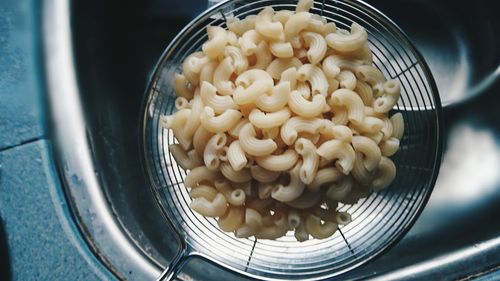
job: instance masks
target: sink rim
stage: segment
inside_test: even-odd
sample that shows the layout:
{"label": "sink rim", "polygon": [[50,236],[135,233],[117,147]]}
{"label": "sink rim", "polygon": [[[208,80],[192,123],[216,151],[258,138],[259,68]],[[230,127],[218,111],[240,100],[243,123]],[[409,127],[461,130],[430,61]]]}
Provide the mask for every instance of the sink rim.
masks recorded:
{"label": "sink rim", "polygon": [[52,136],[56,145],[54,151],[58,168],[69,204],[82,235],[99,259],[120,279],[124,279],[123,273],[128,272],[133,279],[144,280],[154,279],[161,274],[161,269],[157,262],[146,256],[130,239],[115,218],[103,192],[100,186],[91,154],[91,148],[85,125],[76,75],[71,32],[70,0],[48,0],[43,3],[43,44],[48,97],[52,117],[52,121],[67,120],[63,122],[52,122],[53,128]]}

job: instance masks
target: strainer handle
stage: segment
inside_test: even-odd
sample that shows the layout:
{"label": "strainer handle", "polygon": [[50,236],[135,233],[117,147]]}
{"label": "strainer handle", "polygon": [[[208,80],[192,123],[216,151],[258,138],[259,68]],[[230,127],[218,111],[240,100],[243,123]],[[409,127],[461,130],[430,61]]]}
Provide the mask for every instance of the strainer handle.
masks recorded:
{"label": "strainer handle", "polygon": [[180,272],[191,256],[188,250],[186,249],[181,249],[176,255],[169,265],[168,266],[161,274],[156,280],[159,281],[169,281],[174,280],[178,273]]}

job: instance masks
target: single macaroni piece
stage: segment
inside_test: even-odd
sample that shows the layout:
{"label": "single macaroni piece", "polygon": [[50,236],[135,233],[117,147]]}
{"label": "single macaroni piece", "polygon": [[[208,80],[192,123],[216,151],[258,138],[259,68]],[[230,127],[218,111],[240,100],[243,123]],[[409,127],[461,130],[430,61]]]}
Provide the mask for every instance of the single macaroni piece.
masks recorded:
{"label": "single macaroni piece", "polygon": [[384,116],[382,119],[383,125],[380,131],[383,133],[383,139],[385,140],[389,139],[392,135],[392,133],[393,129],[391,120],[387,117]]}
{"label": "single macaroni piece", "polygon": [[214,59],[218,57],[222,54],[227,43],[227,39],[226,30],[218,26],[208,26],[207,31],[209,40],[203,44],[202,49],[205,54],[210,58]]}
{"label": "single macaroni piece", "polygon": [[352,170],[354,164],[355,156],[355,152],[351,145],[347,143],[343,142],[339,140],[334,139],[326,142],[321,145],[316,151],[318,155],[330,161],[337,159],[336,165],[339,170],[346,175]]}
{"label": "single macaroni piece", "polygon": [[302,12],[307,12],[313,7],[314,3],[314,1],[312,0],[299,0],[296,6],[296,10],[295,10],[297,13]]}
{"label": "single macaroni piece", "polygon": [[257,49],[257,45],[264,39],[262,37],[256,30],[252,29],[247,31],[239,38],[238,42],[241,49],[244,55],[247,56],[254,54]]}
{"label": "single macaroni piece", "polygon": [[320,187],[330,183],[336,182],[337,181],[343,177],[343,174],[337,169],[333,167],[328,167],[320,169],[317,173],[315,177],[311,183],[307,185],[308,188],[316,191],[320,189]]}
{"label": "single macaroni piece", "polygon": [[199,94],[196,94],[192,100],[191,111],[190,115],[184,126],[183,133],[184,137],[188,139],[191,139],[200,125],[201,124],[200,119],[200,114],[203,108],[203,103],[201,98]]}
{"label": "single macaroni piece", "polygon": [[211,107],[205,106],[200,116],[201,125],[208,131],[215,133],[221,133],[229,130],[235,126],[239,122],[242,115],[240,111],[232,109],[228,109],[221,114],[216,117],[214,111]]}
{"label": "single macaroni piece", "polygon": [[319,118],[309,119],[304,118],[300,117],[293,117],[286,121],[281,128],[281,138],[284,142],[284,143],[288,145],[292,145],[296,141],[298,134],[302,132],[306,132],[312,134],[317,134],[324,129],[324,120]]}
{"label": "single macaroni piece", "polygon": [[335,220],[338,225],[345,225],[349,224],[352,220],[351,216],[349,213],[345,212],[337,212],[335,215]]}
{"label": "single macaroni piece", "polygon": [[353,90],[356,88],[357,82],[356,76],[351,71],[347,70],[343,70],[337,75],[336,79],[338,79],[340,88],[344,88],[346,89]]}
{"label": "single macaroni piece", "polygon": [[[324,18],[319,15],[313,14],[312,14],[307,28],[305,29],[308,31],[314,32],[320,34],[323,38],[323,32],[325,23]],[[326,50],[326,40],[325,42],[325,52]]]}
{"label": "single macaroni piece", "polygon": [[327,93],[327,90],[329,86],[328,82],[321,68],[311,64],[306,64],[301,66],[298,70],[297,75],[297,80],[304,82],[304,81],[308,81],[311,85],[312,93],[313,95],[320,94],[326,97]]}
{"label": "single macaroni piece", "polygon": [[364,155],[360,152],[356,152],[356,157],[353,168],[351,172],[352,177],[359,183],[362,184],[370,184],[373,179],[375,175],[374,171],[368,171],[365,166]]}
{"label": "single macaroni piece", "polygon": [[359,95],[365,106],[372,106],[374,100],[372,88],[366,83],[362,81],[357,81],[356,86],[353,90]]}
{"label": "single macaroni piece", "polygon": [[279,39],[284,39],[284,34],[283,25],[279,22],[273,22],[274,11],[272,7],[265,7],[257,16],[255,26],[257,31],[266,38],[278,40]]}
{"label": "single macaroni piece", "polygon": [[221,216],[226,212],[227,206],[227,202],[224,196],[220,193],[211,201],[210,201],[202,197],[194,198],[190,205],[193,210],[204,216],[209,217],[217,217]]}
{"label": "single macaroni piece", "polygon": [[257,46],[257,48],[255,53],[256,63],[249,68],[253,69],[260,69],[265,70],[272,61],[273,57],[271,53],[268,45],[265,41],[261,41]]}
{"label": "single macaroni piece", "polygon": [[213,83],[216,88],[220,94],[225,95],[231,95],[233,92],[235,87],[233,82],[229,79],[235,70],[231,57],[226,57],[216,68],[214,72],[213,79]]}
{"label": "single macaroni piece", "polygon": [[308,12],[298,12],[295,14],[291,15],[285,24],[284,29],[285,37],[288,39],[292,38],[300,33],[300,32],[308,27],[310,18],[311,18],[311,14]]}
{"label": "single macaroni piece", "polygon": [[233,32],[228,30],[227,32],[226,30],[227,42],[228,44],[232,46],[237,46],[238,42],[238,35],[237,35]]}
{"label": "single macaroni piece", "polygon": [[194,93],[190,87],[189,88],[188,83],[190,83],[184,74],[180,74],[176,73],[174,76],[174,79],[173,84],[174,90],[177,95],[178,96],[183,97],[187,99],[191,99],[192,98]]}
{"label": "single macaroni piece", "polygon": [[403,117],[401,113],[396,113],[390,117],[390,120],[392,124],[393,131],[392,133],[392,137],[394,137],[400,140],[402,139],[404,133],[404,129],[405,125],[404,126],[404,121]]}
{"label": "single macaroni piece", "polygon": [[307,52],[307,57],[310,63],[314,65],[319,63],[324,57],[326,53],[327,47],[327,46],[326,42],[324,38],[321,34],[314,32],[304,32],[302,35],[306,44],[309,48]]}
{"label": "single macaroni piece", "polygon": [[292,46],[290,42],[271,41],[269,45],[271,53],[275,56],[279,58],[292,58],[294,55],[294,51]]}
{"label": "single macaroni piece", "polygon": [[192,169],[199,166],[203,165],[203,161],[198,155],[195,150],[191,150],[186,152],[182,147],[181,145],[177,144],[172,144],[170,145],[169,146],[169,152],[173,154],[172,155],[176,161],[184,170],[188,169]]}
{"label": "single macaroni piece", "polygon": [[374,191],[378,191],[383,189],[389,186],[392,182],[396,176],[396,168],[393,162],[388,158],[384,156],[382,156],[378,168],[376,175],[372,183],[373,189]]}
{"label": "single macaroni piece", "polygon": [[[221,96],[217,95],[217,88],[208,82],[202,82],[200,92],[201,99],[204,105],[209,107],[213,109],[215,113],[219,114],[229,109],[237,109],[237,105],[234,102],[232,96]],[[198,114],[199,116],[199,111]]]}
{"label": "single macaroni piece", "polygon": [[177,111],[173,116],[173,118],[171,124],[171,128],[173,131],[175,136],[184,150],[189,150],[192,144],[192,140],[185,134],[185,126],[187,123],[192,111],[191,109],[184,109]]}
{"label": "single macaroni piece", "polygon": [[199,55],[201,56],[189,56],[186,60],[183,66],[184,66],[187,71],[192,73],[192,75],[198,76],[201,72],[204,66],[210,62],[210,58],[204,55]]}
{"label": "single macaroni piece", "polygon": [[206,145],[208,141],[214,134],[206,130],[201,126],[195,131],[195,133],[193,137],[193,146],[198,155],[202,156],[204,152],[205,148]]}
{"label": "single macaroni piece", "polygon": [[199,80],[199,84],[203,84],[205,81],[210,83],[213,84],[213,79],[215,71],[218,65],[218,61],[212,61],[208,63],[202,68],[202,69],[200,73]]}
{"label": "single macaroni piece", "polygon": [[300,176],[300,171],[302,164],[300,160],[288,173],[290,177],[289,183],[285,185],[281,184],[276,185],[273,189],[271,195],[272,198],[280,202],[289,202],[297,198],[301,195],[305,188],[305,184],[301,181]]}
{"label": "single macaroni piece", "polygon": [[210,186],[206,185],[201,185],[191,189],[189,193],[192,198],[204,198],[210,201],[211,201],[216,197],[219,192],[214,188]]}
{"label": "single macaroni piece", "polygon": [[347,110],[348,116],[349,121],[353,122],[362,123],[364,119],[364,106],[363,102],[359,96],[353,91],[346,89],[338,89],[331,94],[330,100],[332,105],[339,106],[345,106]]}
{"label": "single macaroni piece", "polygon": [[266,71],[273,79],[280,79],[284,71],[289,69],[293,67],[293,68],[297,69],[303,65],[303,63],[298,59],[294,57],[295,58],[278,58],[274,60],[267,66]]}
{"label": "single macaroni piece", "polygon": [[255,105],[260,109],[264,111],[272,112],[280,110],[284,108],[287,104],[289,100],[290,96],[290,83],[287,81],[278,84],[271,89],[271,95],[264,94],[260,95],[255,101]]}
{"label": "single macaroni piece", "polygon": [[390,139],[384,140],[380,143],[380,149],[383,156],[389,157],[393,155],[398,151],[400,143],[400,139],[393,137],[388,138]]}
{"label": "single macaroni piece", "polygon": [[367,33],[365,29],[357,23],[353,23],[351,26],[351,31],[349,34],[345,34],[337,32],[328,34],[325,38],[327,42],[328,46],[337,51],[342,52],[348,52],[356,50],[361,48],[367,41]]}
{"label": "single macaroni piece", "polygon": [[245,217],[244,224],[239,227],[235,232],[235,236],[238,238],[246,238],[256,234],[262,227],[262,217],[260,213],[255,210],[252,209],[247,207],[245,211]]}
{"label": "single macaroni piece", "polygon": [[375,111],[381,113],[385,113],[391,110],[396,104],[399,98],[400,94],[400,87],[399,83],[394,80],[389,80],[383,84],[383,95],[376,98],[373,106]]}
{"label": "single macaroni piece", "polygon": [[223,133],[217,133],[209,139],[204,151],[203,156],[204,161],[205,165],[209,170],[216,171],[220,164],[219,155],[220,152],[223,148],[227,141],[227,136]]}
{"label": "single macaroni piece", "polygon": [[279,22],[284,26],[288,20],[294,13],[293,11],[287,10],[279,10],[278,12],[277,10],[272,19],[276,22]]}
{"label": "single macaroni piece", "polygon": [[278,127],[280,126],[289,119],[291,115],[291,111],[286,107],[280,110],[271,113],[267,113],[267,114],[256,108],[252,110],[249,116],[249,120],[255,127],[263,129],[270,128]]}
{"label": "single macaroni piece", "polygon": [[288,232],[287,219],[286,213],[276,213],[271,217],[273,217],[274,223],[271,225],[266,226],[261,229],[260,230],[255,236],[258,239],[276,239],[283,236]]}
{"label": "single macaroni piece", "polygon": [[272,155],[257,157],[255,161],[260,166],[267,170],[272,171],[278,172],[285,171],[293,167],[298,160],[299,156],[294,149],[288,149],[283,153],[279,155]]}
{"label": "single macaroni piece", "polygon": [[355,72],[358,67],[364,64],[364,61],[353,60],[347,59],[338,55],[330,55],[323,60],[322,67],[324,72],[326,76],[331,77],[335,77],[339,74],[341,70],[345,70]]}
{"label": "single macaroni piece", "polygon": [[193,169],[189,172],[184,180],[184,182],[185,186],[189,188],[193,188],[197,186],[202,182],[212,182],[216,179],[220,177],[220,173],[209,170],[206,166],[200,166]]}
{"label": "single macaroni piece", "polygon": [[234,231],[240,227],[244,222],[245,212],[245,207],[241,206],[230,206],[226,209],[226,213],[219,218],[218,220],[218,224],[220,228],[224,231],[229,232]]}
{"label": "single macaroni piece", "polygon": [[297,139],[299,133],[304,132],[312,134],[317,134],[324,129],[324,120],[319,118],[309,119],[304,118],[295,116],[291,118],[282,125],[281,130],[281,139],[288,145],[292,145]]}
{"label": "single macaroni piece", "polygon": [[271,90],[274,84],[272,77],[264,70],[256,69],[250,69],[239,75],[235,82],[238,87],[234,92],[233,95],[234,102],[237,104],[242,105],[254,103],[257,98],[262,95]]}
{"label": "single macaroni piece", "polygon": [[315,178],[319,163],[319,157],[316,153],[316,147],[310,140],[303,138],[299,138],[295,143],[295,149],[299,155],[301,155],[303,159],[303,163],[301,169],[300,167],[299,176],[302,182],[306,184],[310,184]]}
{"label": "single macaroni piece", "polygon": [[326,36],[331,33],[335,33],[337,30],[336,24],[333,22],[328,22],[324,24],[322,34],[324,36]]}
{"label": "single macaroni piece", "polygon": [[364,162],[365,168],[369,171],[373,171],[379,165],[381,157],[381,153],[380,149],[376,143],[368,137],[360,136],[353,136],[352,141],[352,145],[355,151],[363,154],[364,158]]}
{"label": "single macaroni piece", "polygon": [[239,171],[235,171],[231,166],[229,163],[225,162],[221,164],[220,169],[221,172],[224,177],[232,182],[238,183],[242,183],[247,182],[251,180],[251,175],[249,169],[245,168]]}
{"label": "single macaroni piece", "polygon": [[336,224],[332,222],[324,222],[322,223],[320,218],[319,217],[312,214],[307,216],[306,221],[306,226],[307,230],[314,238],[319,239],[324,239],[329,237],[333,235],[337,229],[337,224]]}
{"label": "single macaroni piece", "polygon": [[354,122],[352,122],[352,129],[356,130],[359,133],[371,134],[375,134],[379,132],[383,129],[384,125],[384,121],[378,118],[369,116],[365,116],[362,123]]}
{"label": "single macaroni piece", "polygon": [[355,73],[356,77],[360,80],[367,83],[371,86],[373,87],[376,85],[384,83],[386,79],[381,71],[373,66],[369,65],[361,65],[357,67],[356,66]]}
{"label": "single macaroni piece", "polygon": [[192,86],[197,86],[199,81],[199,73],[194,71],[193,70],[193,65],[191,62],[191,58],[201,58],[205,57],[205,53],[204,55],[203,52],[195,52],[187,57],[183,62],[182,67],[184,76],[191,85]]}
{"label": "single macaroni piece", "polygon": [[241,128],[240,133],[239,139],[241,148],[250,155],[257,156],[262,156],[269,155],[277,149],[277,145],[273,140],[269,139],[256,139],[256,131],[251,123],[247,123]]}
{"label": "single macaroni piece", "polygon": [[244,55],[243,54],[239,48],[234,46],[226,46],[224,51],[224,55],[231,58],[234,68],[235,73],[239,75],[240,74],[247,70],[249,66],[248,58]]}
{"label": "single macaroni piece", "polygon": [[227,159],[233,170],[238,171],[242,170],[247,164],[248,162],[247,158],[245,154],[245,153],[241,147],[239,140],[236,140],[231,143],[228,148],[227,153]]}
{"label": "single macaroni piece", "polygon": [[328,189],[326,193],[326,197],[334,201],[341,201],[351,192],[353,185],[353,181],[352,177],[348,176],[344,176],[346,177],[343,177],[339,180],[332,183]]}
{"label": "single macaroni piece", "polygon": [[246,19],[240,20],[235,17],[227,17],[227,22],[228,28],[230,31],[235,33],[236,35],[241,36],[247,31],[255,29],[256,17],[255,15],[251,15],[244,18]]}
{"label": "single macaroni piece", "polygon": [[299,91],[292,91],[289,99],[288,104],[291,110],[296,114],[302,117],[307,118],[312,118],[316,117],[321,114],[324,110],[325,106],[327,106],[325,98],[323,95],[314,95],[311,101],[307,100],[301,95]]}
{"label": "single macaroni piece", "polygon": [[339,140],[343,142],[350,143],[352,139],[352,131],[349,127],[342,125],[337,125],[333,122],[329,120],[325,120],[323,129],[320,133],[325,136],[329,139],[333,139],[334,138]]}

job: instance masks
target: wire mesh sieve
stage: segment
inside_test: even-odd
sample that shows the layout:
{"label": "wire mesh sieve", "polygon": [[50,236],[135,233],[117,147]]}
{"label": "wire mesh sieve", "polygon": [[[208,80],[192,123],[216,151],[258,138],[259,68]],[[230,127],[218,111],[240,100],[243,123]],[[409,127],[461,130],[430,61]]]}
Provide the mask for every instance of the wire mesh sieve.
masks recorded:
{"label": "wire mesh sieve", "polygon": [[402,97],[391,113],[402,112],[405,122],[405,129],[399,152],[392,158],[398,168],[396,178],[389,188],[361,200],[355,205],[339,205],[341,211],[347,211],[352,214],[352,223],[340,227],[333,237],[322,240],[310,240],[302,243],[296,242],[292,232],[277,240],[240,239],[220,230],[215,219],[206,218],[189,209],[190,197],[183,183],[186,173],[176,163],[169,151],[168,145],[176,142],[172,132],[160,126],[160,115],[174,113],[175,94],[172,85],[173,74],[181,71],[182,61],[190,54],[201,49],[201,44],[207,40],[206,29],[208,25],[226,26],[226,18],[230,16],[244,17],[259,12],[264,6],[271,6],[276,10],[286,9],[294,10],[297,2],[292,0],[236,0],[220,3],[203,13],[180,32],[163,53],[152,77],[146,96],[142,137],[145,165],[154,195],[169,224],[178,236],[180,247],[178,254],[159,278],[167,280],[174,278],[185,262],[192,256],[202,257],[226,269],[260,280],[302,279],[317,280],[336,276],[358,267],[380,254],[404,235],[419,215],[431,193],[439,169],[442,141],[441,106],[436,87],[428,66],[403,32],[389,19],[371,6],[360,1],[345,0],[339,1],[315,1],[312,13],[321,15],[341,28],[348,29],[353,21],[365,27],[369,35],[369,43],[373,53],[374,64],[388,77],[400,80]]}

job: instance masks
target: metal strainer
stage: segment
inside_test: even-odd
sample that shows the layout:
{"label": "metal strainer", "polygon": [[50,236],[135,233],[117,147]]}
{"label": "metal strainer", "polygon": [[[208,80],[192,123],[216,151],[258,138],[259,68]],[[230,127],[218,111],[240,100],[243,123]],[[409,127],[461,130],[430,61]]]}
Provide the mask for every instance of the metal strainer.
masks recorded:
{"label": "metal strainer", "polygon": [[242,18],[251,14],[257,14],[264,6],[271,6],[276,10],[285,9],[294,10],[297,0],[235,0],[221,3],[211,8],[195,19],[176,36],[161,57],[150,82],[145,102],[142,140],[145,166],[154,195],[168,222],[179,239],[180,249],[172,262],[159,278],[168,280],[174,278],[189,257],[196,256],[204,258],[226,269],[260,280],[302,279],[317,280],[339,275],[355,268],[371,260],[396,242],[407,232],[418,216],[430,195],[438,172],[441,155],[442,139],[441,106],[436,86],[426,63],[398,26],[380,12],[363,2],[350,0],[328,1],[316,1],[311,12],[321,15],[341,28],[348,29],[353,21],[365,27],[369,35],[369,44],[373,52],[374,64],[388,77],[399,80],[402,89],[401,98],[394,111],[403,113],[405,124],[405,131],[399,152],[392,158],[398,169],[396,178],[390,187],[361,200],[355,205],[339,205],[341,211],[347,211],[352,214],[352,223],[341,227],[332,237],[322,240],[313,239],[302,243],[296,242],[292,233],[275,241],[235,238],[233,234],[221,231],[214,219],[206,218],[192,211],[189,206],[191,199],[183,183],[186,173],[176,164],[167,147],[176,141],[171,131],[160,127],[160,115],[174,113],[175,94],[171,84],[174,73],[180,71],[182,61],[190,54],[201,49],[201,44],[207,40],[206,29],[208,25],[226,26],[226,17],[235,16]]}

